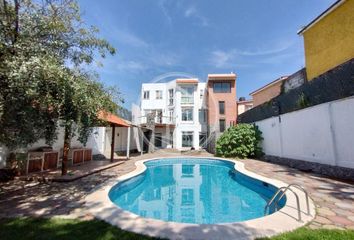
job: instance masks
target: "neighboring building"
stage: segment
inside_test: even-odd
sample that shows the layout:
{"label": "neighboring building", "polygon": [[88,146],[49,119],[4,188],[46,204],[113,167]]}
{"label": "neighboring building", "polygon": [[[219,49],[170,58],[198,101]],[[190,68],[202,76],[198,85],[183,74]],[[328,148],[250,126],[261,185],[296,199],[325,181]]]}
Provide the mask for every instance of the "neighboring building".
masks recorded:
{"label": "neighboring building", "polygon": [[340,0],[337,1],[325,11],[298,32],[298,33],[304,37],[306,71],[308,80],[310,80],[347,61],[348,61],[354,57],[354,0]]}
{"label": "neighboring building", "polygon": [[260,88],[256,90],[249,94],[252,96],[253,102],[253,107],[257,106],[268,101],[277,96],[281,93],[281,87],[284,81],[285,80],[289,77],[287,76],[283,76],[279,78]]}
{"label": "neighboring building", "polygon": [[237,114],[239,115],[247,111],[253,107],[253,100],[248,100],[242,99],[240,98],[238,102],[237,100]]}
{"label": "neighboring building", "polygon": [[[138,126],[142,128],[145,139],[143,146],[144,151],[148,151],[149,147],[153,143],[154,147],[157,148],[193,149],[207,148],[206,141],[211,134],[215,138],[228,127],[236,122],[236,75],[234,74],[209,74],[207,83],[199,82],[199,80],[194,78],[182,79],[178,79],[165,83],[146,83],[142,84],[140,112],[134,109],[133,114],[133,119]],[[151,118],[154,126],[152,127],[150,122]]]}
{"label": "neighboring building", "polygon": [[229,74],[209,74],[208,77],[207,87],[208,97],[208,122],[211,133],[215,132],[217,136],[226,129],[236,123],[237,114],[236,101],[236,74],[233,73]]}

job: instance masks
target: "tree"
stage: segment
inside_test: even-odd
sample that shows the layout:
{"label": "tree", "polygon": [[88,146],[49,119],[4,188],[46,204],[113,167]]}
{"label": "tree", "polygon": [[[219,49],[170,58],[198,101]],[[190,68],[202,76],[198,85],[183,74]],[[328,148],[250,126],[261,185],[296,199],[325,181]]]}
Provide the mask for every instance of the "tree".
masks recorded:
{"label": "tree", "polygon": [[107,53],[114,54],[116,50],[105,40],[97,37],[98,29],[92,26],[88,28],[81,19],[80,12],[77,2],[73,0],[47,0],[43,1],[21,0],[1,0],[0,5],[0,110],[0,143],[5,144],[13,153],[16,149],[32,144],[43,137],[50,146],[57,137],[57,130],[60,125],[65,128],[65,136],[63,166],[62,173],[66,173],[67,153],[70,147],[70,140],[76,129],[79,134],[79,140],[85,143],[90,133],[90,128],[99,122],[98,111],[102,110],[114,112],[118,107],[116,103],[122,99],[114,98],[116,92],[106,88],[98,81],[94,73],[88,71],[86,66],[94,63],[97,54],[104,58]]}

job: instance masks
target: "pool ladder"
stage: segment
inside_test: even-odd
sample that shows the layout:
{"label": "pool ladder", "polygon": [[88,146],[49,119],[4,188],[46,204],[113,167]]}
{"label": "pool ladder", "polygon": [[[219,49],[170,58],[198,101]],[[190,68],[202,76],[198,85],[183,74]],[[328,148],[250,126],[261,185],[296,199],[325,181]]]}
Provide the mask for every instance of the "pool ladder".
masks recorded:
{"label": "pool ladder", "polygon": [[[273,196],[270,200],[265,207],[264,211],[264,215],[267,215],[267,209],[268,211],[270,207],[273,202],[274,202],[275,206],[275,210],[279,209],[278,208],[278,203],[285,195],[285,194],[288,190],[292,192],[295,196],[296,198],[298,217],[298,221],[302,221],[301,216],[301,212],[299,198],[297,193],[292,189],[291,190],[292,187],[296,188],[300,190],[305,193],[306,199],[307,211],[307,215],[310,215],[309,201],[309,197],[307,191],[301,186],[297,184],[289,184],[286,188],[285,186],[278,189],[278,190]],[[281,193],[280,197],[278,199],[276,198],[279,194],[280,193]]]}

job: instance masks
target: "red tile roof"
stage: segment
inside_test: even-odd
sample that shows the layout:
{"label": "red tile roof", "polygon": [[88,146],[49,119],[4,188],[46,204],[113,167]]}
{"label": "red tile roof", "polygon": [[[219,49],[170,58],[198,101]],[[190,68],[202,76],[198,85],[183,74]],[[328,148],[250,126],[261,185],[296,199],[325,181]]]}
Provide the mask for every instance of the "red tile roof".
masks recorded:
{"label": "red tile roof", "polygon": [[115,125],[119,127],[129,127],[130,125],[121,118],[116,115],[113,114],[109,112],[101,111],[100,111],[98,115],[98,118],[102,120]]}
{"label": "red tile roof", "polygon": [[185,78],[187,79],[176,79],[176,83],[178,84],[182,83],[183,84],[194,84],[198,83],[198,79],[194,78],[189,78],[191,79]]}

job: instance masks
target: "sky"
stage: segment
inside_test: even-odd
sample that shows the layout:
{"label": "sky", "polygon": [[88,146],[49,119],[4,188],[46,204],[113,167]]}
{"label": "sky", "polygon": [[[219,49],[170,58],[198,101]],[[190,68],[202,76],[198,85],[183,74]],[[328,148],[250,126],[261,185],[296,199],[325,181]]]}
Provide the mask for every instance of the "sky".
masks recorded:
{"label": "sky", "polygon": [[101,81],[110,86],[117,86],[125,101],[123,106],[130,109],[132,103],[138,103],[140,95],[142,83],[170,80],[175,77],[184,76],[197,77],[201,82],[205,82],[209,73],[227,73],[234,72],[237,76],[237,98],[242,97],[250,98],[249,93],[282,76],[291,74],[304,67],[304,49],[302,36],[297,35],[297,31],[307,24],[332,4],[336,0],[201,0],[197,1],[187,0],[78,0],[82,12],[84,21],[89,25],[94,25],[100,29],[99,36],[109,41],[117,50],[116,54],[100,60],[103,66],[93,65],[92,68],[99,73]]}

